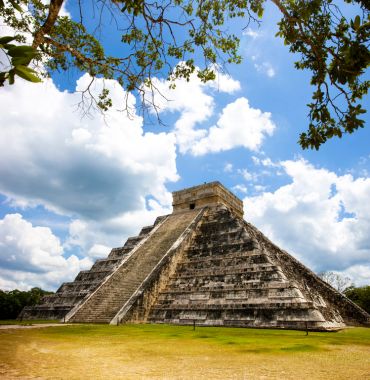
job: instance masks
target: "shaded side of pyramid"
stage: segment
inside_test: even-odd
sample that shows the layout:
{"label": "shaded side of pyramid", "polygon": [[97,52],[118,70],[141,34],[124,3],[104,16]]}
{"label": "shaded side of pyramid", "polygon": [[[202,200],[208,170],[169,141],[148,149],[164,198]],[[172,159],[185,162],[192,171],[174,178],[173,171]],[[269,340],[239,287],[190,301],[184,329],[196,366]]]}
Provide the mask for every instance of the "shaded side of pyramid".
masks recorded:
{"label": "shaded side of pyramid", "polygon": [[319,278],[302,264],[272,243],[257,229],[234,214],[225,205],[210,209],[204,214],[201,224],[183,258],[167,285],[160,293],[149,315],[148,321],[155,323],[187,324],[249,327],[324,330],[336,330],[342,328],[347,324],[365,324],[369,322],[369,315],[360,308]]}

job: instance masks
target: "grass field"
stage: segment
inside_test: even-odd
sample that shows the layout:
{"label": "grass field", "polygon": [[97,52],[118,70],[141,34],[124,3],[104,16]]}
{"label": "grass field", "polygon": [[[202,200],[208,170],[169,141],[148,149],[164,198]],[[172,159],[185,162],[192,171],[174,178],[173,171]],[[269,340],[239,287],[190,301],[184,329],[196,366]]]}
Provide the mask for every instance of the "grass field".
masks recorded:
{"label": "grass field", "polygon": [[370,329],[360,328],[352,328],[336,333],[311,333],[305,337],[305,332],[295,331],[218,328],[197,328],[193,332],[192,327],[160,325],[125,325],[121,326],[97,325],[74,325],[34,329],[0,330],[0,379],[11,379],[17,378],[26,379],[298,379],[363,380],[370,379]]}

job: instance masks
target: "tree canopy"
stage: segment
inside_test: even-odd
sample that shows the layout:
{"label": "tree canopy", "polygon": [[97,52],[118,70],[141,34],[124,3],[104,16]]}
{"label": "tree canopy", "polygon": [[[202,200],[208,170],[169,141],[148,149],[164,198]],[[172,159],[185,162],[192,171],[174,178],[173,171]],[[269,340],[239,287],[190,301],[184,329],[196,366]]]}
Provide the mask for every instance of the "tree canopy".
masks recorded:
{"label": "tree canopy", "polygon": [[21,291],[16,289],[9,291],[4,291],[0,289],[0,320],[15,319],[20,313],[25,306],[33,306],[39,303],[44,296],[52,293],[36,287],[28,291]]}
{"label": "tree canopy", "polygon": [[344,294],[350,299],[361,307],[370,314],[370,287],[369,285],[368,286],[356,287],[352,286],[348,288],[344,291]]}
{"label": "tree canopy", "polygon": [[[92,78],[116,79],[127,91],[139,94],[144,102],[145,89],[153,90],[155,76],[169,79],[169,85],[174,86],[177,78],[189,80],[194,73],[204,82],[214,79],[217,70],[228,64],[241,64],[241,57],[238,52],[239,40],[238,34],[229,32],[231,23],[235,22],[240,31],[251,22],[261,23],[267,0],[104,0],[92,2],[96,16],[97,24],[91,27],[91,20],[86,15],[84,2],[79,1],[79,17],[72,19],[61,12],[64,0],[50,0],[50,5],[41,0],[0,0],[0,16],[6,25],[12,29],[12,35],[0,37],[0,48],[5,53],[6,61],[1,58],[0,87],[7,82],[12,84],[17,76],[32,82],[41,81],[37,65],[41,66],[45,75],[76,68],[90,74]],[[369,46],[370,18],[369,3],[364,0],[270,0],[281,13],[277,36],[282,38],[289,49],[298,59],[295,63],[296,69],[311,72],[312,100],[308,105],[308,130],[300,135],[299,142],[302,148],[318,148],[330,138],[352,132],[365,126],[361,116],[366,111],[360,102],[367,93],[370,81],[365,79],[370,60]],[[107,16],[120,32],[120,41],[114,42],[122,44],[121,55],[110,55],[108,46],[99,39],[99,19]],[[108,92],[105,88],[95,102],[104,112],[112,105]],[[344,10],[350,5],[350,13]]]}

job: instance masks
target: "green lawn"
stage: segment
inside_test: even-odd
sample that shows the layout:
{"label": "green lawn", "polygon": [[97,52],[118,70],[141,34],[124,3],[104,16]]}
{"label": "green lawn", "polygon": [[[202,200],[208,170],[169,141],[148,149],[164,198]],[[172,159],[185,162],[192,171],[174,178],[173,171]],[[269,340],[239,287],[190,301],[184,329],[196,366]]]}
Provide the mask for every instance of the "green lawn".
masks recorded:
{"label": "green lawn", "polygon": [[360,328],[352,328],[336,333],[310,333],[306,337],[305,332],[295,331],[221,328],[197,328],[193,332],[192,327],[160,325],[125,325],[121,326],[95,325],[75,325],[34,329],[0,330],[0,378],[85,379],[335,379],[370,379],[370,329]]}

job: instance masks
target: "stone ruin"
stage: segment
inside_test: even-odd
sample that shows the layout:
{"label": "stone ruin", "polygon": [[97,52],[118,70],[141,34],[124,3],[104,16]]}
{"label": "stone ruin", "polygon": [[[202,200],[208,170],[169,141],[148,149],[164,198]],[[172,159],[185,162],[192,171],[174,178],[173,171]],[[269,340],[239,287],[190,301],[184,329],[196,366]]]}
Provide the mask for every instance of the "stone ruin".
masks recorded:
{"label": "stone ruin", "polygon": [[63,283],[55,294],[44,297],[41,305],[23,308],[21,319],[60,319],[66,322],[76,322],[116,324],[128,322],[145,323],[195,324],[199,326],[223,326],[323,330],[337,330],[349,325],[370,325],[370,315],[329,285],[289,254],[275,245],[256,228],[243,219],[243,202],[218,182],[213,182],[173,193],[173,214],[158,217],[153,225],[142,228],[139,235],[128,239],[123,247],[112,249],[107,258],[97,260],[90,270],[80,272],[73,282]]}

